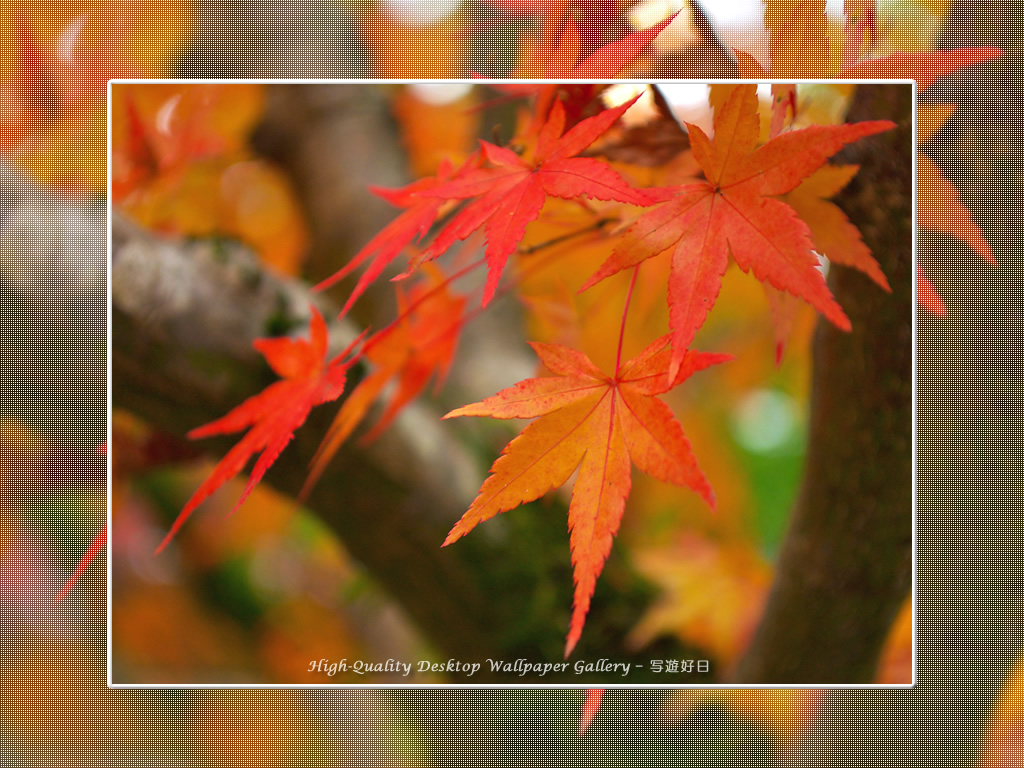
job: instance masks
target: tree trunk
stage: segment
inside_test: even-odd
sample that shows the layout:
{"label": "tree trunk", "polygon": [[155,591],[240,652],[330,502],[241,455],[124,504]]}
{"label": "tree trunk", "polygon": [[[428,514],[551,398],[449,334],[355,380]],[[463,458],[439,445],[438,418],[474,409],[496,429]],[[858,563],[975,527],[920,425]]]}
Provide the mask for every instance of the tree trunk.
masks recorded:
{"label": "tree trunk", "polygon": [[836,162],[858,162],[860,171],[838,199],[889,279],[893,293],[885,293],[860,272],[833,267],[829,286],[851,319],[853,332],[845,333],[820,320],[815,338],[808,455],[800,497],[781,552],[776,577],[763,618],[737,672],[738,682],[802,684],[873,682],[879,654],[888,629],[910,589],[912,548],[912,224],[914,136],[911,115],[913,92],[908,85],[859,86],[848,119],[892,119],[898,128],[847,148]]}
{"label": "tree trunk", "polygon": [[920,232],[919,259],[948,305],[948,316],[940,319],[920,310],[918,334],[918,685],[911,691],[830,691],[796,761],[800,765],[865,766],[976,765],[992,705],[1020,653],[1019,626],[1022,609],[1022,523],[1019,499],[1020,411],[1017,402],[1021,333],[1019,292],[1024,279],[1017,239],[1022,228],[1019,188],[1020,151],[1024,143],[1021,127],[1021,11],[1019,3],[958,1],[953,4],[936,48],[994,45],[1006,51],[1004,56],[941,81],[925,94],[924,101],[958,104],[957,112],[923,151],[932,156],[961,193],[962,200],[986,234],[1000,267],[992,268],[962,242],[933,233]]}

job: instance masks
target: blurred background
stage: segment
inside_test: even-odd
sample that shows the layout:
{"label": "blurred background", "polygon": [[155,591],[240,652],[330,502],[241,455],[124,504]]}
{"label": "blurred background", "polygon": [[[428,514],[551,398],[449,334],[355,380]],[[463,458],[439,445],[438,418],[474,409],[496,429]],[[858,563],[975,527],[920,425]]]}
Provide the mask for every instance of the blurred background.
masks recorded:
{"label": "blurred background", "polygon": [[[183,382],[143,388],[175,366],[155,353],[161,334],[124,337],[137,364],[114,390],[113,439],[114,562],[107,572],[104,551],[62,602],[53,601],[104,523],[104,457],[107,356],[117,368],[119,337],[107,349],[105,321],[106,107],[110,108],[114,152],[110,190],[129,241],[141,231],[176,235],[202,263],[236,265],[243,285],[250,253],[271,272],[274,288],[293,302],[300,280],[315,283],[333,272],[394,215],[366,186],[397,186],[437,168],[439,150],[455,158],[514,115],[484,87],[128,86],[107,106],[105,82],[110,77],[449,77],[542,73],[531,53],[551,16],[545,3],[395,2],[377,4],[125,3],[4,4],[2,17],[4,382],[4,679],[10,764],[43,765],[70,758],[83,765],[357,765],[732,764],[882,765],[923,764],[1014,765],[1019,753],[1017,534],[1012,524],[1012,420],[1006,413],[1014,315],[1007,304],[1018,266],[1007,246],[1016,130],[1006,121],[1007,85],[1019,61],[1018,22],[1002,4],[916,2],[878,5],[876,53],[994,44],[1011,55],[941,81],[925,99],[960,107],[926,149],[958,187],[1001,263],[994,271],[955,238],[922,234],[920,258],[948,307],[943,320],[922,313],[918,337],[919,683],[915,691],[611,691],[585,740],[577,737],[583,690],[106,690],[106,654],[114,650],[114,682],[291,682],[310,659],[417,657],[443,659],[461,643],[471,647],[480,624],[452,625],[440,641],[396,574],[432,566],[415,541],[366,568],[362,555],[380,539],[351,521],[394,504],[388,526],[428,517],[423,535],[434,549],[451,521],[509,434],[477,432],[443,478],[407,470],[425,451],[408,444],[435,415],[533,373],[521,329],[545,322],[544,304],[501,307],[460,344],[449,387],[375,443],[340,456],[330,490],[374,488],[312,515],[265,484],[227,521],[242,484],[218,492],[161,558],[151,556],[171,521],[229,442],[196,445],[174,435],[219,415],[272,379],[253,379],[249,338],[294,329],[291,306],[259,305],[258,319],[194,317],[212,349],[233,351],[221,369],[197,351],[204,382],[194,424],[175,424]],[[726,668],[740,655],[760,612],[805,459],[811,316],[800,319],[780,367],[759,286],[730,272],[717,318],[700,339],[703,348],[737,355],[727,374],[672,402],[719,497],[720,515],[712,522],[685,493],[639,479],[617,547],[628,553],[602,577],[631,600],[602,627],[595,606],[586,632],[599,650],[609,633],[646,658],[686,654]],[[685,11],[645,55],[641,77],[731,76],[726,47],[745,49],[763,61],[772,46],[759,1]],[[539,554],[532,569],[514,573],[535,611],[501,647],[561,648],[564,622],[570,595],[563,515],[557,500],[518,511],[499,535],[531,540]],[[593,3],[591,19],[605,14],[623,31],[651,26],[676,8],[668,3]],[[891,632],[878,680],[907,681],[910,611],[904,610]],[[380,322],[394,309],[387,283],[359,309],[358,322]],[[479,599],[489,621],[503,616],[487,597],[510,575],[480,568]],[[159,305],[132,307],[150,333],[162,326]],[[121,296],[162,296],[151,284],[114,284]],[[827,5],[829,35],[842,29],[842,3]],[[320,440],[323,417],[288,450]],[[107,648],[107,578],[116,586]],[[426,488],[428,504],[410,502],[412,488]],[[142,134],[149,157],[131,145]]]}

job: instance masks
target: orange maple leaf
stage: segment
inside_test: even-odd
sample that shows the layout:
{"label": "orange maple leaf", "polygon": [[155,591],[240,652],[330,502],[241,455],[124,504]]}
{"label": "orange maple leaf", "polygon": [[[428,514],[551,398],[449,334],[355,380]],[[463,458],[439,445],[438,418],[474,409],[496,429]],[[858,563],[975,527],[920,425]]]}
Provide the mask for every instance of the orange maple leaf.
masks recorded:
{"label": "orange maple leaf", "polygon": [[113,138],[111,152],[114,191],[118,202],[137,187],[162,175],[186,173],[198,162],[219,157],[246,157],[247,140],[264,107],[264,87],[258,84],[194,84],[138,83],[117,85],[114,89],[111,110],[111,129]]}
{"label": "orange maple leaf", "polygon": [[827,256],[830,262],[858,269],[864,273],[885,290],[891,292],[889,284],[879,265],[862,239],[859,230],[851,223],[842,209],[828,199],[839,192],[849,183],[859,170],[858,165],[824,165],[816,171],[785,197],[786,201],[809,226],[817,250]]}
{"label": "orange maple leaf", "polygon": [[246,487],[232,512],[241,505],[293,437],[295,430],[303,424],[314,406],[337,399],[344,390],[347,372],[355,358],[345,359],[362,338],[357,338],[339,355],[327,362],[327,328],[321,314],[311,305],[310,339],[273,338],[255,340],[252,345],[263,354],[271,367],[282,379],[238,406],[221,418],[188,432],[188,436],[193,439],[235,432],[251,427],[247,433],[224,457],[187,502],[156,551],[162,551],[198,505],[226,482],[237,475],[253,455],[262,452],[255,464]]}
{"label": "orange maple leaf", "polygon": [[449,545],[487,519],[535,499],[566,482],[575,470],[579,470],[568,512],[575,586],[574,605],[565,651],[567,657],[579,640],[599,574],[610,551],[631,487],[631,462],[656,479],[691,488],[714,508],[713,490],[698,466],[682,428],[667,405],[658,397],[697,371],[730,358],[726,356],[688,351],[671,379],[667,374],[671,354],[666,334],[633,359],[617,366],[614,376],[605,375],[585,354],[558,344],[531,343],[544,365],[557,376],[527,379],[483,401],[454,410],[443,417],[486,416],[503,419],[539,417],[504,449],[472,505],[448,535],[443,545]]}
{"label": "orange maple leaf", "polygon": [[[868,31],[872,42],[876,40],[874,3],[846,0],[847,18],[840,57],[835,59],[827,55],[825,0],[783,0],[766,7],[766,22],[771,32],[771,63],[766,67],[744,51],[735,51],[740,75],[747,78],[788,78],[829,76],[854,79],[885,78],[910,78],[916,81],[919,94],[943,77],[1003,55],[1003,50],[991,46],[939,51],[903,52],[859,60],[864,32]],[[953,236],[967,244],[994,267],[997,263],[984,234],[960,200],[957,190],[927,156],[918,154],[919,227]],[[946,316],[944,301],[919,267],[916,272],[918,301],[928,310],[939,316]],[[785,106],[775,104],[781,113]]]}
{"label": "orange maple leaf", "polygon": [[647,45],[677,17],[677,12],[646,29],[630,33],[618,40],[606,44],[587,54],[585,41],[586,35],[578,21],[570,20],[550,61],[545,68],[543,77],[553,79],[583,79],[614,78],[637,60]]}
{"label": "orange maple leaf", "polygon": [[759,132],[758,104],[755,85],[736,86],[715,116],[713,141],[697,125],[688,125],[693,155],[705,173],[705,180],[664,190],[671,197],[639,218],[625,234],[612,255],[580,289],[585,290],[606,277],[673,248],[668,298],[674,350],[670,376],[681,363],[687,348],[715,302],[730,255],[743,271],[752,271],[757,279],[806,300],[839,328],[850,330],[849,320],[829,290],[822,275],[809,228],[792,207],[776,197],[792,191],[848,142],[896,127],[891,121],[872,121],[840,126],[815,126],[783,134],[756,148]]}
{"label": "orange maple leaf", "polygon": [[307,227],[287,176],[271,164],[250,155],[246,141],[264,106],[264,87],[258,84],[119,84],[111,88],[110,122],[111,126],[111,192],[114,202],[138,223],[157,232],[188,236],[227,235],[236,237],[252,247],[270,267],[287,274],[297,273],[308,243]]}
{"label": "orange maple leaf", "polygon": [[86,45],[86,28],[90,21],[88,13],[82,13],[74,18],[53,20],[61,32],[53,48],[47,45],[29,21],[25,10],[16,4],[13,13],[15,74],[10,81],[0,82],[0,97],[5,103],[4,118],[0,123],[0,151],[6,153],[13,150],[31,134],[55,128],[63,123],[82,125],[92,118],[91,113],[101,106],[107,80],[113,77],[125,77],[133,74],[129,65],[123,64],[115,53],[125,42],[126,27],[123,21],[99,30],[99,45]]}
{"label": "orange maple leaf", "polygon": [[[857,165],[824,165],[783,198],[809,227],[817,250],[827,256],[830,262],[860,270],[886,291],[891,293],[891,288],[879,265],[862,239],[859,231],[836,204],[827,199],[842,190],[856,174],[859,169]],[[800,305],[794,296],[764,285],[776,329],[776,363],[780,363]],[[778,112],[773,114],[773,123]]]}
{"label": "orange maple leaf", "polygon": [[189,10],[186,3],[154,2],[150,0],[64,0],[60,2],[30,2],[16,0],[0,4],[0,154],[22,170],[67,194],[80,196],[103,190],[106,178],[103,151],[105,131],[104,104],[108,79],[119,77],[149,77],[162,74],[184,40]]}

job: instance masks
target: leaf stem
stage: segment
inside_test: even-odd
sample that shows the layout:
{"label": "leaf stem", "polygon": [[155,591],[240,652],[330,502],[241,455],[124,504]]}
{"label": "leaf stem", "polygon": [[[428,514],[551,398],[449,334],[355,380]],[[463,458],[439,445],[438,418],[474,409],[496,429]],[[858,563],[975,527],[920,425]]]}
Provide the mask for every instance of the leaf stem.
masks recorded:
{"label": "leaf stem", "polygon": [[553,246],[588,233],[600,230],[606,225],[617,220],[610,217],[603,217],[588,225],[572,232],[555,237],[543,242],[519,248],[517,252],[521,255],[527,255],[532,254],[542,249]]}
{"label": "leaf stem", "polygon": [[369,349],[376,345],[387,332],[411,315],[413,311],[423,303],[459,279],[486,262],[485,258],[481,257],[448,276],[410,302],[396,317],[368,340],[362,351],[363,355]]}
{"label": "leaf stem", "polygon": [[634,267],[632,276],[625,300],[619,338],[615,369],[615,377],[618,378],[620,367],[627,317],[633,291],[637,280],[640,263]]}

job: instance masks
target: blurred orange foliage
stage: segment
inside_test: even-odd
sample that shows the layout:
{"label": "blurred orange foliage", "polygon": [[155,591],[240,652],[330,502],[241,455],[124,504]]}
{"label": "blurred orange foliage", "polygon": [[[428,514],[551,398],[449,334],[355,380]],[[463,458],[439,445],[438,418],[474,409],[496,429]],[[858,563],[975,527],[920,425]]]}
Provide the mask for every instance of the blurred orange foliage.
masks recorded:
{"label": "blurred orange foliage", "polygon": [[191,21],[188,3],[163,0],[73,0],[57,3],[35,3],[0,0],[0,153],[24,171],[69,193],[86,194],[102,190],[106,179],[106,117],[104,109],[108,79],[118,77],[152,77],[168,74],[170,61],[184,43]]}
{"label": "blurred orange foliage", "polygon": [[300,208],[287,177],[268,163],[252,157],[246,143],[263,109],[263,86],[255,84],[202,85],[135,84],[114,86],[112,93],[111,191],[114,201],[140,224],[166,234],[200,236],[223,235],[237,237],[255,249],[267,264],[285,274],[297,274],[307,249],[308,234]]}
{"label": "blurred orange foliage", "polygon": [[978,768],[1024,768],[1024,660],[1018,659],[1016,666],[1004,683],[989,720],[988,730],[982,746],[983,755]]}
{"label": "blurred orange foliage", "polygon": [[[471,37],[467,30],[467,17],[464,11],[454,11],[435,20],[427,19],[420,21],[410,18],[402,18],[390,4],[378,0],[369,4],[361,11],[359,30],[363,41],[369,51],[372,63],[371,76],[381,78],[448,79],[468,76],[466,60]],[[424,2],[420,7],[429,8]]]}
{"label": "blurred orange foliage", "polygon": [[[447,157],[455,167],[461,165],[473,150],[480,120],[475,91],[468,89],[463,94],[453,93],[454,98],[440,98],[445,95],[438,92],[438,98],[432,101],[423,98],[426,92],[405,86],[396,93],[393,103],[393,110],[399,122],[403,142],[407,151],[411,175],[421,177],[435,174],[442,160]],[[459,87],[455,86],[434,85],[434,89]]]}
{"label": "blurred orange foliage", "polygon": [[729,667],[746,646],[759,618],[771,579],[771,567],[745,540],[719,541],[693,534],[683,534],[670,547],[636,554],[637,567],[662,589],[662,596],[631,633],[629,642],[638,647],[644,647],[658,635],[667,632],[677,635],[690,645],[706,650],[721,667]]}

